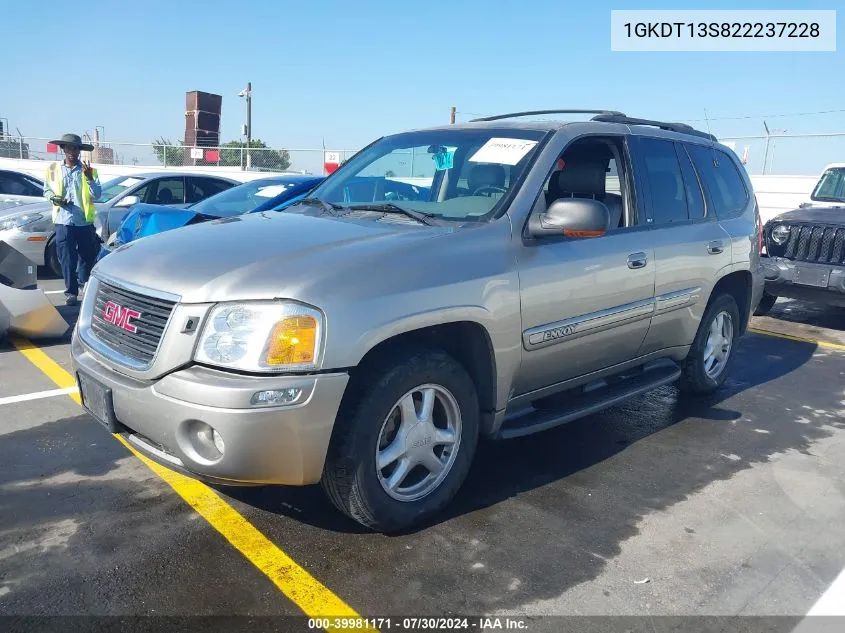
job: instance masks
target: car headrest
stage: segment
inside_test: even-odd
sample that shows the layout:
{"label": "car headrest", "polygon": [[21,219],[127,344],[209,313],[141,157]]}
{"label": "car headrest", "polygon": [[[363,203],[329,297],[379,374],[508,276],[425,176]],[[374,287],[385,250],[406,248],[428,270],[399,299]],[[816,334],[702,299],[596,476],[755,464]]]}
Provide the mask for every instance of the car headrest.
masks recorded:
{"label": "car headrest", "polygon": [[172,191],[168,188],[163,188],[158,191],[157,200],[159,204],[168,204],[172,202],[173,198]]}
{"label": "car headrest", "polygon": [[557,173],[556,191],[567,194],[600,196],[605,194],[606,174],[604,165],[599,162],[567,162],[562,170]]}
{"label": "car headrest", "polygon": [[500,165],[488,164],[474,166],[470,171],[468,178],[468,186],[471,193],[481,187],[488,186],[503,188],[505,184],[506,174],[504,167]]}

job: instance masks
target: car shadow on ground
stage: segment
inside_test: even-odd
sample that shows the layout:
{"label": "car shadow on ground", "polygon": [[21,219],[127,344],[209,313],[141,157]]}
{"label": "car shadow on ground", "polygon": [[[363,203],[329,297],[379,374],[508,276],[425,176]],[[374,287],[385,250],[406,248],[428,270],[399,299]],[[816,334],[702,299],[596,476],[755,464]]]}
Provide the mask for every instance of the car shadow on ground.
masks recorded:
{"label": "car shadow on ground", "polygon": [[[316,487],[216,488],[260,530],[297,560],[323,561],[315,552],[343,551],[342,569],[356,569],[364,588],[393,574],[407,577],[407,591],[400,581],[394,595],[380,597],[398,609],[413,597],[439,605],[448,587],[462,589],[464,603],[451,607],[473,612],[516,607],[530,601],[556,597],[568,588],[597,577],[621,551],[624,541],[638,534],[644,517],[676,505],[710,485],[788,451],[811,452],[813,443],[845,427],[841,414],[842,389],[831,389],[831,379],[845,370],[845,356],[804,343],[751,335],[739,346],[732,376],[721,391],[705,399],[683,400],[674,387],[665,387],[607,411],[537,435],[503,442],[482,442],[467,481],[453,502],[428,524],[401,535],[374,535],[337,512]],[[67,542],[70,549],[89,531],[102,531],[101,522],[118,521],[98,545],[112,561],[124,556],[126,534],[136,536],[136,521],[145,532],[163,528],[177,540],[190,523],[185,504],[136,461],[95,422],[82,414],[0,435],[0,549],[41,533],[46,540],[70,520],[76,535]],[[47,546],[34,557],[13,557],[8,578],[26,576],[34,561],[70,567],[74,559],[55,556]],[[470,595],[466,573],[482,557],[487,572],[472,577]],[[373,548],[386,548],[384,556],[372,557]],[[532,546],[518,546],[520,537]]]}
{"label": "car shadow on ground", "polygon": [[780,298],[766,316],[752,317],[751,328],[766,330],[845,346],[845,307],[829,306],[822,304],[798,300]]}
{"label": "car shadow on ground", "polygon": [[[720,391],[706,398],[684,398],[675,387],[664,387],[624,404],[536,435],[505,441],[481,441],[467,480],[447,510],[413,532],[500,506],[508,499],[528,496],[552,484],[578,476],[624,452],[648,458],[630,465],[640,472],[620,482],[620,489],[607,492],[630,505],[640,490],[658,489],[636,513],[636,517],[678,502],[717,479],[726,479],[757,462],[766,462],[772,455],[792,449],[806,451],[812,442],[834,432],[828,425],[837,421],[824,416],[807,424],[796,424],[804,398],[812,402],[813,389],[819,390],[819,380],[812,375],[836,375],[845,368],[845,358],[815,357],[816,345],[748,334],[740,346],[731,376]],[[302,487],[219,488],[223,494],[266,512],[285,515],[325,530],[359,533],[363,528],[334,511],[316,486]],[[550,507],[566,513],[569,499],[558,490],[548,492]],[[812,409],[841,407],[833,393]],[[617,525],[627,537],[633,525],[627,519]],[[518,535],[521,521],[516,516],[508,532]],[[824,369],[825,364],[837,364],[837,370]],[[720,453],[732,456],[724,459],[713,458]],[[671,432],[675,426],[683,426],[683,431]],[[819,368],[806,368],[810,361]],[[642,443],[640,451],[630,450]]]}

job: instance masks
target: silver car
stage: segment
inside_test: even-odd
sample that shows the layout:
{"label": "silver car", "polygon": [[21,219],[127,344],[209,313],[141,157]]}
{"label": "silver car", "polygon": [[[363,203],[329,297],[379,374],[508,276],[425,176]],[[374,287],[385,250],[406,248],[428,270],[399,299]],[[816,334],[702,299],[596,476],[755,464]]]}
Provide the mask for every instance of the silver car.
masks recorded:
{"label": "silver car", "polygon": [[442,510],[463,484],[480,438],[502,440],[543,431],[673,382],[685,393],[710,393],[722,386],[762,291],[760,219],[751,183],[736,155],[711,136],[684,125],[638,119],[607,110],[586,121],[518,121],[528,112],[386,136],[356,154],[298,204],[282,212],[265,212],[204,223],[138,240],[121,247],[97,265],[72,338],[72,357],[83,401],[92,416],[154,460],[194,477],[223,484],[320,484],[338,509],[369,528],[390,532],[416,525]]}
{"label": "silver car", "polygon": [[[233,179],[210,175],[182,173],[168,171],[117,177],[102,184],[102,193],[95,203],[97,210],[95,224],[98,234],[104,242],[116,231],[131,206],[139,202],[172,206],[183,207],[205,199],[240,183]],[[38,266],[46,266],[57,276],[63,275],[55,248],[55,232],[52,220],[52,205],[41,196],[40,202],[0,209],[0,240],[4,241],[26,256]]]}

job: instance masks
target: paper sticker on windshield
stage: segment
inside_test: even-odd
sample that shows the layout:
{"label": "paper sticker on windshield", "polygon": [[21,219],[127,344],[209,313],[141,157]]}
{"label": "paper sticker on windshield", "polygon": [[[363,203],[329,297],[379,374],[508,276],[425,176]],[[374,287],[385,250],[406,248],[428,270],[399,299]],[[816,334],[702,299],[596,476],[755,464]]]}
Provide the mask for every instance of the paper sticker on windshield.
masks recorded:
{"label": "paper sticker on windshield", "polygon": [[272,185],[263,187],[254,194],[257,196],[270,198],[279,195],[285,191],[289,186],[282,184],[280,185]]}
{"label": "paper sticker on windshield", "polygon": [[468,158],[469,162],[490,163],[494,163],[508,165],[516,165],[537,143],[537,141],[520,139],[504,138],[490,138],[472,157]]}
{"label": "paper sticker on windshield", "polygon": [[118,184],[123,187],[130,187],[138,183],[142,182],[142,179],[131,177],[127,177]]}

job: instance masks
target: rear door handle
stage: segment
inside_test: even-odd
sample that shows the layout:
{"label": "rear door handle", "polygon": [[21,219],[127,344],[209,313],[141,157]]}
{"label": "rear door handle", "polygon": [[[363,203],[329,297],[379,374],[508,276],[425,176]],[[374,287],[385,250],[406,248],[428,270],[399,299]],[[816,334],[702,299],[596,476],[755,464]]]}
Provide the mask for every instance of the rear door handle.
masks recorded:
{"label": "rear door handle", "polygon": [[724,246],[722,240],[715,240],[710,242],[707,246],[707,250],[709,254],[721,254],[724,250]]}
{"label": "rear door handle", "polygon": [[645,267],[647,263],[647,254],[643,252],[637,252],[629,255],[627,259],[627,264],[630,269],[637,269]]}

